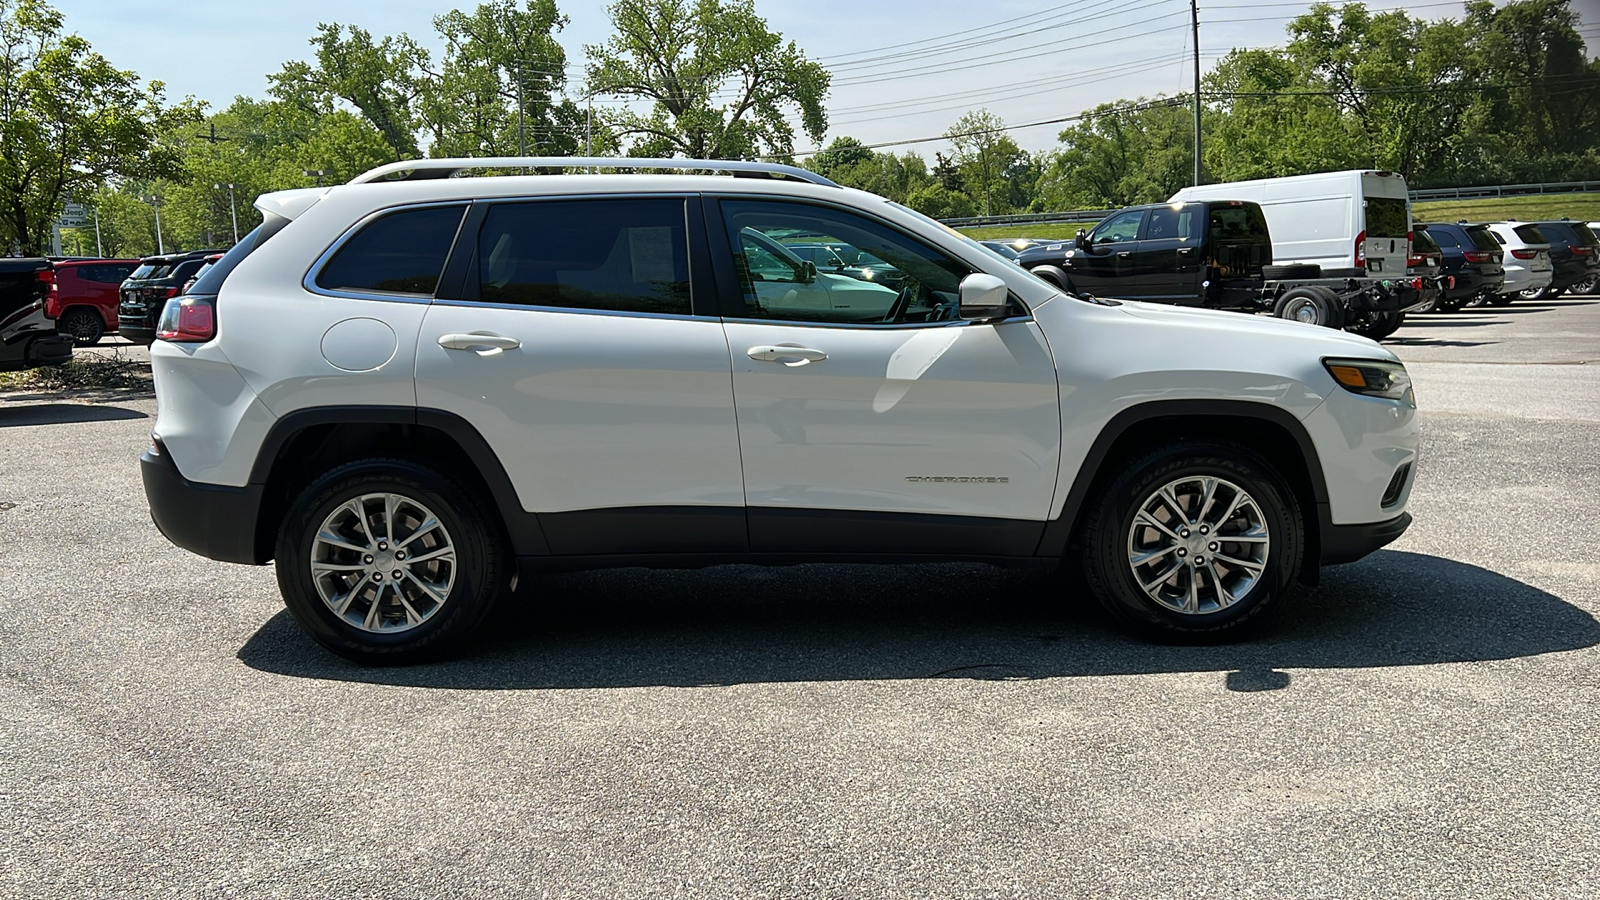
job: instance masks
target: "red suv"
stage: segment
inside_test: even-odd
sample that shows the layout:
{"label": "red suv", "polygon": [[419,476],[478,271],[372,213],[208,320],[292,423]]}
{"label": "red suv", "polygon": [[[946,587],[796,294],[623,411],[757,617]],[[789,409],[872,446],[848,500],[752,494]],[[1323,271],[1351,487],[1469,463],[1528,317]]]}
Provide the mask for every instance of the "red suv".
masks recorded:
{"label": "red suv", "polygon": [[79,347],[97,344],[105,333],[115,333],[118,329],[117,309],[120,285],[138,265],[138,260],[67,259],[55,261],[55,278],[46,301],[46,313],[56,319],[58,331],[72,336]]}

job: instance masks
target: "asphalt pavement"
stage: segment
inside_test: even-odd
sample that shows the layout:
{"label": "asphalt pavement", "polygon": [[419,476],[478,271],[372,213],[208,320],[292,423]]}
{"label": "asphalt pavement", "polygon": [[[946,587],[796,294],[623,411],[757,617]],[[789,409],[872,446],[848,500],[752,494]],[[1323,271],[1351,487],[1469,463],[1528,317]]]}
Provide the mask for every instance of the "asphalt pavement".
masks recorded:
{"label": "asphalt pavement", "polygon": [[1202,648],[1156,647],[1124,637],[1088,602],[1048,575],[978,565],[722,567],[696,571],[623,570],[545,576],[496,617],[482,646],[462,661],[401,669],[358,668],[312,646],[283,611],[271,569],[215,564],[171,547],[150,524],[135,460],[146,444],[156,405],[149,397],[58,398],[0,393],[0,895],[20,897],[1195,897],[1600,897],[1600,499],[1600,297],[1561,300],[1414,318],[1389,342],[1412,369],[1426,432],[1409,533],[1384,552],[1325,573],[1251,643]]}

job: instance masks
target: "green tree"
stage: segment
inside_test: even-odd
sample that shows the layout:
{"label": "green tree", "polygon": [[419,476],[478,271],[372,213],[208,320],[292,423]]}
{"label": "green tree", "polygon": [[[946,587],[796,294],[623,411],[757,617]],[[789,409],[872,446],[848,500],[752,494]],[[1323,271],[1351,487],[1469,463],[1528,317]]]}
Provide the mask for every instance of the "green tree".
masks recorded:
{"label": "green tree", "polygon": [[1182,102],[1140,100],[1105,104],[1089,112],[1083,120],[1060,132],[1061,147],[1051,154],[1038,179],[1039,189],[1056,208],[1111,207],[1162,201],[1192,181],[1192,116]]}
{"label": "green tree", "polygon": [[982,210],[983,216],[1009,212],[1013,195],[1011,179],[1019,165],[1026,166],[1027,156],[1006,132],[1003,120],[985,108],[962,115],[945,133],[955,150],[952,161],[960,175],[960,181],[965,191]]}
{"label": "green tree", "polygon": [[793,153],[794,131],[786,112],[797,109],[803,131],[818,142],[826,130],[825,98],[831,76],[820,65],[807,59],[792,41],[786,44],[755,12],[753,0],[617,0],[608,9],[616,33],[604,43],[587,47],[589,90],[650,102],[648,114],[625,108],[607,113],[605,120],[620,138],[630,139],[629,155],[726,159],[787,158]]}
{"label": "green tree", "polygon": [[171,148],[158,139],[161,132],[198,116],[198,105],[190,101],[167,106],[160,82],[143,86],[134,72],[117,69],[78,35],[63,33],[63,15],[40,0],[0,0],[0,242],[32,255],[45,251],[55,221],[67,197],[90,197],[107,178],[158,175],[175,171],[178,163]]}
{"label": "green tree", "polygon": [[315,49],[314,63],[299,61],[286,62],[280,71],[270,76],[269,93],[277,99],[297,105],[312,115],[328,115],[341,103],[349,105],[378,130],[390,150],[393,162],[420,156],[416,137],[421,124],[414,107],[422,91],[420,72],[428,63],[428,52],[405,34],[375,40],[370,32],[359,27],[323,23],[310,42]]}
{"label": "green tree", "polygon": [[422,83],[420,108],[422,121],[432,140],[431,156],[571,155],[584,147],[585,111],[569,100],[555,98],[566,84],[566,54],[554,36],[569,21],[558,10],[554,0],[529,0],[520,8],[515,0],[491,0],[478,6],[470,15],[457,9],[435,18],[434,25],[447,44],[438,71],[428,71]]}

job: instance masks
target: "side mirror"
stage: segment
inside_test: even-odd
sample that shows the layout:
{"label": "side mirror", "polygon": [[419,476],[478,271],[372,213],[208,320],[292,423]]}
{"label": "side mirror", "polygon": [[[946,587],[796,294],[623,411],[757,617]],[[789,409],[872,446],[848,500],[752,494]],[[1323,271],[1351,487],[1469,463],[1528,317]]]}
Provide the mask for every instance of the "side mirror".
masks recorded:
{"label": "side mirror", "polygon": [[990,320],[1004,317],[1009,309],[1009,293],[1005,282],[998,277],[984,273],[973,273],[964,277],[959,286],[960,307],[959,312],[960,318],[970,320]]}
{"label": "side mirror", "polygon": [[1075,246],[1079,249],[1085,249],[1089,246],[1087,233],[1085,229],[1080,229],[1076,232],[1075,241]]}
{"label": "side mirror", "polygon": [[816,282],[818,275],[817,269],[814,263],[810,261],[802,261],[801,283],[810,284]]}

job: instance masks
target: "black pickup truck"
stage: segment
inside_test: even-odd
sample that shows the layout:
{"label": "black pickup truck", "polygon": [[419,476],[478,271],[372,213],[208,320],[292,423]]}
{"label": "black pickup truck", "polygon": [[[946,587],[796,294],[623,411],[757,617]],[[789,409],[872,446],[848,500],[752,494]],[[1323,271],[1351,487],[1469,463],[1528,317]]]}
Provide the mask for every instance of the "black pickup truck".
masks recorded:
{"label": "black pickup truck", "polygon": [[66,363],[72,356],[73,338],[59,334],[53,318],[47,313],[46,302],[54,276],[54,266],[49,260],[38,258],[0,258],[0,372]]}
{"label": "black pickup truck", "polygon": [[1089,232],[1079,231],[1074,241],[1041,244],[1021,251],[1017,263],[1066,291],[1099,296],[1273,314],[1285,318],[1348,330],[1376,339],[1388,336],[1401,324],[1404,310],[1422,302],[1421,292],[1409,281],[1324,277],[1316,265],[1272,266],[1272,244],[1267,222],[1258,204],[1248,201],[1207,200],[1130,207],[1109,215]]}

